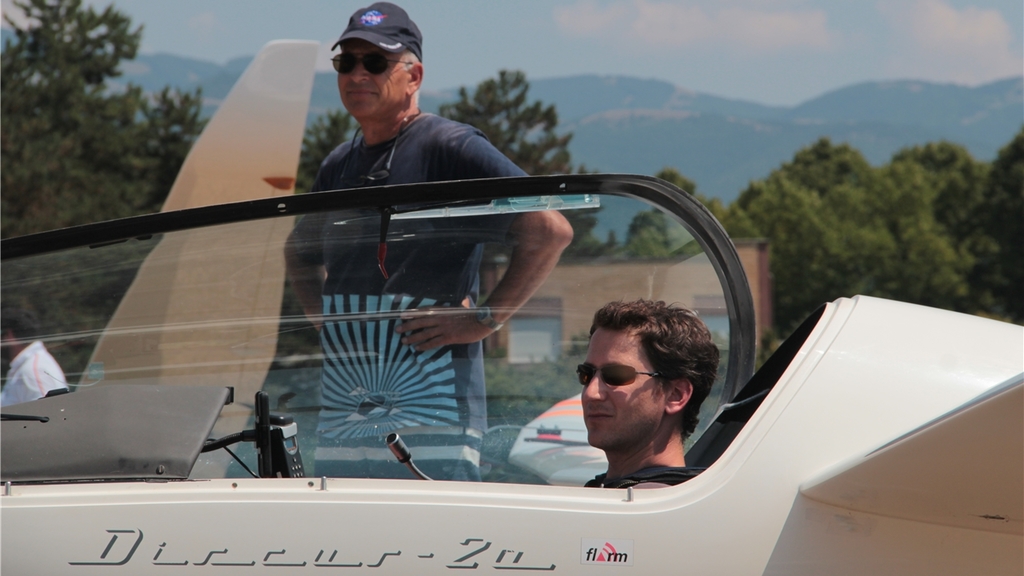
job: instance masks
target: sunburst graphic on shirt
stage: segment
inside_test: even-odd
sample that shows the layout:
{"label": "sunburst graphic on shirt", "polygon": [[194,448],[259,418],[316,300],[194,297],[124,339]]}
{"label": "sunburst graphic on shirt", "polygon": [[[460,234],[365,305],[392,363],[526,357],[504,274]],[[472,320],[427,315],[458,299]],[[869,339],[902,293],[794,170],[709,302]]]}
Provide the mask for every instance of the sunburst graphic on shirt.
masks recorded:
{"label": "sunburst graphic on shirt", "polygon": [[322,373],[322,404],[327,409],[321,412],[319,431],[323,438],[351,438],[381,435],[408,426],[443,426],[458,425],[459,419],[455,390],[455,376],[450,347],[443,347],[421,352],[401,343],[399,334],[394,330],[402,311],[435,304],[431,299],[394,296],[335,295],[323,297],[325,317],[340,319],[325,321],[320,338],[325,357]]}

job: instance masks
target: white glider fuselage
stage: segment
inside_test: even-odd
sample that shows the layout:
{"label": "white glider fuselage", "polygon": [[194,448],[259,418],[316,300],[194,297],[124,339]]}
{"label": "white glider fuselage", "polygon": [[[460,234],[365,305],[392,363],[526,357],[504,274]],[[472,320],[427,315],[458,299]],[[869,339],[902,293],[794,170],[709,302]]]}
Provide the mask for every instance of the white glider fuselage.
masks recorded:
{"label": "white glider fuselage", "polygon": [[[960,574],[984,567],[987,574],[1015,573],[1024,556],[1021,532],[1021,451],[991,455],[1008,461],[1004,478],[975,477],[955,457],[987,449],[980,438],[944,439],[950,458],[946,474],[931,485],[904,485],[899,498],[868,490],[837,501],[827,479],[848,475],[880,448],[1002,386],[1002,406],[988,432],[1011,439],[994,445],[1000,450],[1019,448],[1022,419],[1020,361],[1024,332],[1020,327],[958,314],[860,296],[829,305],[785,373],[726,452],[705,473],[678,487],[654,490],[601,490],[565,487],[358,479],[230,479],[175,483],[125,483],[16,486],[2,499],[4,566],[16,574],[45,563],[48,573],[79,574],[88,566],[123,564],[136,574],[165,573],[168,565],[212,565],[231,573],[339,566],[387,568],[386,573],[438,573],[473,567],[585,574],[596,564],[620,563],[641,574],[679,568],[706,574]],[[946,480],[963,487],[985,486],[997,508],[978,508],[965,518],[961,513],[977,500],[935,502],[926,518],[897,503],[928,498]],[[912,474],[923,464],[895,459],[873,474]]]}

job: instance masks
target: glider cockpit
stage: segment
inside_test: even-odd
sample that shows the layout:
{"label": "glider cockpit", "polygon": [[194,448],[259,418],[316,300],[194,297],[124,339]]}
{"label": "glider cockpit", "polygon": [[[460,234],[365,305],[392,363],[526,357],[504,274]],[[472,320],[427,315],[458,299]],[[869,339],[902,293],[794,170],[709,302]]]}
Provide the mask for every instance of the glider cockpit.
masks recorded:
{"label": "glider cockpit", "polygon": [[[532,297],[502,328],[482,342],[486,417],[471,422],[480,441],[475,459],[483,481],[579,485],[603,470],[603,453],[587,446],[580,411],[558,410],[563,419],[538,418],[578,393],[572,368],[581,361],[593,311],[610,300],[648,298],[677,302],[699,311],[723,352],[719,379],[702,412],[702,431],[752,372],[754,319],[749,289],[736,251],[716,221],[699,203],[657,180],[639,177],[571,176],[400,186],[304,195],[162,213],[4,241],[3,302],[43,311],[41,339],[62,367],[72,394],[5,408],[4,414],[39,413],[97,406],[104,410],[66,422],[20,424],[17,432],[4,433],[3,480],[17,482],[148,479],[158,476],[131,457],[114,458],[124,469],[105,462],[122,442],[160,462],[172,442],[196,457],[191,469],[163,464],[161,480],[254,476],[264,453],[250,434],[233,449],[203,449],[203,443],[258,429],[256,391],[266,394],[269,415],[286,419],[291,441],[302,450],[305,476],[333,476],[322,463],[339,436],[365,436],[361,451],[387,456],[386,436],[395,432],[404,437],[461,425],[454,394],[422,393],[425,381],[445,377],[444,366],[460,360],[401,347],[392,330],[404,315],[428,306],[433,314],[482,305],[507,270],[510,252],[525,239],[509,236],[510,222],[522,213],[558,212],[573,226],[573,240]],[[285,255],[295,242],[291,231],[314,221],[323,234],[316,244],[347,285],[363,286],[361,294],[339,298],[319,316],[303,309],[285,272]],[[231,392],[225,401],[207,399],[202,421],[187,425],[178,420],[194,410],[154,400],[190,387]],[[454,261],[480,270],[457,295],[437,275]],[[14,464],[18,458],[51,453],[55,469],[38,477]],[[70,454],[97,454],[97,470],[109,470],[107,477],[58,464]],[[59,436],[78,439],[58,453],[45,448]],[[356,371],[375,387],[348,383],[347,372]],[[331,353],[356,359],[342,366],[323,361]],[[337,422],[333,409],[352,404],[354,413]],[[431,455],[410,442],[413,458],[421,462]],[[142,445],[145,437],[162,438],[160,445]],[[284,469],[267,465],[268,475],[282,475]],[[161,419],[161,405],[174,417]]]}

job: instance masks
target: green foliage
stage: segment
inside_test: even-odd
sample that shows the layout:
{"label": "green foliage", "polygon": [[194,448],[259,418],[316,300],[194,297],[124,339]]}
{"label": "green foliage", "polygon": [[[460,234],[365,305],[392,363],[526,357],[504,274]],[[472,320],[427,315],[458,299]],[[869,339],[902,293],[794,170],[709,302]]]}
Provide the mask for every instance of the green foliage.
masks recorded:
{"label": "green foliage", "polygon": [[755,236],[769,238],[771,242],[771,272],[773,277],[775,298],[774,315],[781,332],[786,333],[811,310],[825,301],[822,294],[848,295],[863,292],[870,280],[867,276],[871,254],[879,251],[884,240],[873,230],[863,228],[866,219],[844,210],[847,206],[860,204],[856,198],[864,195],[862,190],[848,187],[829,195],[827,202],[821,195],[791,180],[780,170],[764,181],[753,183],[744,194],[750,199],[743,213],[755,230]]}
{"label": "green foliage", "polygon": [[[771,241],[771,270],[774,286],[775,332],[784,336],[819,305],[840,297],[865,294],[954,310],[1019,320],[1020,281],[1022,206],[1021,178],[1024,162],[1024,136],[1018,136],[991,168],[973,159],[961,146],[944,142],[903,149],[886,165],[873,169],[857,151],[846,144],[834,145],[825,138],[799,152],[764,180],[752,182],[734,203],[716,215],[732,237],[765,237]],[[1018,282],[1007,279],[1017,272]]]}
{"label": "green foliage", "polygon": [[153,96],[152,101],[143,101],[142,112],[144,118],[141,131],[145,139],[141,155],[148,160],[149,167],[141,178],[148,183],[149,195],[144,201],[141,211],[148,212],[158,211],[172,188],[178,173],[194,142],[205,126],[205,120],[201,119],[202,98],[201,89],[191,92],[183,92],[166,87]]}
{"label": "green foliage", "polygon": [[931,209],[936,194],[923,168],[910,161],[895,162],[877,170],[871,168],[856,151],[845,145],[835,146],[821,140],[813,146],[799,152],[792,163],[784,165],[764,181],[752,184],[736,202],[759,234],[772,242],[771,268],[774,281],[776,328],[785,335],[819,304],[839,297],[866,294],[943,307],[952,307],[967,292],[964,275],[971,259],[955,250]]}
{"label": "green foliage", "polygon": [[886,235],[888,252],[876,255],[877,267],[874,273],[877,280],[873,288],[874,295],[948,309],[956,309],[959,303],[967,294],[966,274],[973,262],[970,254],[956,250],[954,238],[947,233],[935,217],[934,206],[937,190],[928,179],[926,171],[918,165],[895,162],[879,169],[884,179],[874,192],[877,202],[875,218],[882,227],[881,233]]}
{"label": "green foliage", "polygon": [[997,317],[1004,317],[1018,323],[1024,323],[1024,126],[1013,140],[1001,149],[992,166],[982,200],[977,207],[979,227],[987,232],[998,248],[980,260],[975,270],[976,278],[990,286],[994,304],[985,312]]}
{"label": "green foliage", "polygon": [[[821,138],[812,145],[797,152],[792,161],[783,165],[777,172],[781,172],[792,182],[823,197],[844,186],[857,188],[870,187],[875,176],[873,170],[861,153],[847,144],[833,145],[828,138]],[[737,201],[743,206],[756,198],[756,193],[748,188]]]}
{"label": "green foliage", "polygon": [[927,184],[935,193],[933,204],[935,213],[939,223],[955,238],[972,239],[979,231],[977,212],[978,206],[983,203],[989,167],[986,163],[975,161],[963,147],[947,142],[937,142],[905,149],[893,156],[892,164],[911,162],[924,169]]}
{"label": "green foliage", "polygon": [[655,209],[638,212],[632,219],[628,228],[625,249],[626,253],[633,257],[666,258],[672,255],[673,247],[666,215]]}
{"label": "green foliage", "polygon": [[572,241],[562,254],[562,259],[581,258],[589,259],[604,256],[614,255],[620,248],[613,232],[610,232],[609,237],[603,242],[594,235],[593,231],[598,222],[597,214],[604,208],[598,208],[594,210],[569,210],[562,212],[573,228],[574,234]]}
{"label": "green foliage", "polygon": [[351,116],[342,110],[330,111],[316,119],[306,130],[303,141],[295,190],[300,193],[308,192],[314,183],[316,175],[322,162],[336,147],[350,139],[353,135],[356,125]]}
{"label": "green foliage", "polygon": [[526,105],[529,85],[523,72],[501,70],[497,78],[485,80],[479,84],[471,97],[465,88],[460,88],[458,102],[441,105],[439,115],[471,125],[482,131],[495,147],[507,156],[518,166],[531,175],[570,173],[572,169],[568,144],[572,137],[571,133],[560,137],[555,131],[559,120],[554,104],[546,107],[539,101]]}
{"label": "green foliage", "polygon": [[[472,95],[464,88],[460,88],[458,101],[442,105],[439,110],[440,115],[475,127],[485,134],[492,144],[528,174],[541,175],[586,172],[584,167],[572,167],[568,146],[573,134],[559,136],[556,132],[558,117],[555,105],[546,106],[538,100],[527,105],[529,85],[523,72],[500,70],[497,78],[485,80],[478,85]],[[619,247],[613,237],[603,241],[592,234],[597,222],[595,211],[570,211],[562,212],[574,228],[574,238],[563,254],[564,258],[590,258],[614,254]]]}
{"label": "green foliage", "polygon": [[119,62],[135,57],[141,36],[141,28],[131,29],[129,19],[110,6],[98,13],[92,8],[82,8],[80,0],[32,0],[16,4],[32,24],[23,29],[15,28],[14,40],[6,45],[0,61],[0,108],[3,120],[0,126],[0,156],[2,163],[2,235],[6,237],[158,210],[190,145],[202,126],[198,118],[200,95],[163,92],[150,103],[140,88],[131,85],[117,90],[106,83],[119,75]]}
{"label": "green foliage", "polygon": [[[654,176],[674,185],[691,195],[705,206],[719,222],[725,226],[725,221],[728,217],[728,209],[719,198],[709,198],[699,193],[695,182],[681,174],[677,169],[669,167],[665,167]],[[751,237],[750,233],[735,237]]]}
{"label": "green foliage", "polygon": [[989,282],[985,281],[978,267],[978,263],[990,259],[998,250],[998,244],[986,229],[982,213],[985,209],[985,196],[990,167],[987,163],[975,161],[963,147],[946,142],[939,142],[905,149],[894,156],[891,164],[892,168],[909,163],[921,170],[920,177],[933,195],[931,208],[936,224],[942,228],[942,234],[949,239],[950,247],[968,270],[954,282],[960,284],[967,282],[958,289],[959,294],[954,301],[944,303],[945,307],[970,312],[975,312],[992,308],[994,301]]}
{"label": "green foliage", "polygon": [[695,182],[681,174],[677,169],[669,167],[665,167],[654,176],[671,184],[692,195],[696,195],[697,191],[697,186]]}

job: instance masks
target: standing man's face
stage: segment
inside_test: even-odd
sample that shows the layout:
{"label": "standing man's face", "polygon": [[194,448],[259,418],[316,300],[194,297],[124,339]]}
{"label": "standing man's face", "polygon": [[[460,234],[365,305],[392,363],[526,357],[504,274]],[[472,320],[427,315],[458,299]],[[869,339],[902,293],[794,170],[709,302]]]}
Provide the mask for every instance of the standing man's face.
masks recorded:
{"label": "standing man's face", "polygon": [[366,71],[361,61],[362,56],[369,53],[377,53],[390,60],[401,60],[404,55],[387,52],[363,40],[353,39],[345,42],[342,46],[342,52],[354,54],[360,61],[350,73],[338,73],[337,78],[340,97],[346,110],[361,124],[369,122],[391,122],[406,109],[408,100],[419,87],[422,81],[422,64],[417,63],[409,65],[403,63],[389,62],[388,68],[380,74],[372,74]]}
{"label": "standing man's face", "polygon": [[[650,445],[665,422],[666,394],[660,381],[655,377],[639,374],[632,383],[619,386],[609,386],[599,372],[583,389],[582,402],[589,444],[610,454],[615,454],[627,458],[650,449]],[[640,372],[655,372],[642,349],[638,337],[630,333],[598,328],[591,337],[585,362],[597,368],[615,365],[629,366]]]}

